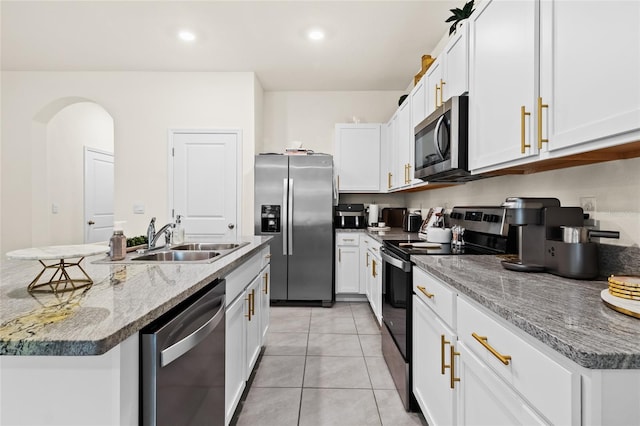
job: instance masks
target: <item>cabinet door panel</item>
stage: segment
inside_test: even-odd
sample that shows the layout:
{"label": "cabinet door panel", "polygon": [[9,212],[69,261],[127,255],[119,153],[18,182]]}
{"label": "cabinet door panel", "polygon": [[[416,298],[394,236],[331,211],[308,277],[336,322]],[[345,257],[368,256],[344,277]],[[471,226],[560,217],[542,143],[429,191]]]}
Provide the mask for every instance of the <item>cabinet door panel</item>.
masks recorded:
{"label": "cabinet door panel", "polygon": [[[550,106],[543,114],[544,129],[543,134],[550,140],[548,150],[556,150],[640,128],[640,45],[640,1],[609,1],[605,2],[583,1],[541,1],[541,69],[541,93],[543,101]],[[593,57],[593,52],[600,52],[596,62]],[[576,19],[575,10],[580,10],[580,18]]]}
{"label": "cabinet door panel", "polygon": [[[535,95],[536,61],[536,38],[538,34],[535,5],[535,1],[488,1],[472,15],[471,30],[469,106],[470,126],[469,159],[470,169],[475,170],[523,158],[538,153],[533,143],[534,117],[533,111]],[[531,115],[525,117],[524,126],[526,144],[530,144],[532,148],[526,148],[525,153],[521,153],[521,109],[523,105]]]}
{"label": "cabinet door panel", "polygon": [[453,96],[459,96],[468,91],[468,24],[466,23],[458,27],[457,33],[453,36],[447,45],[445,52],[446,58],[444,83],[442,88],[444,102]]}
{"label": "cabinet door panel", "polygon": [[252,282],[246,291],[246,311],[248,315],[244,318],[247,322],[247,346],[246,373],[245,380],[248,380],[250,374],[254,367],[260,352],[262,334],[260,320],[261,298],[262,292],[263,275],[259,274]]}
{"label": "cabinet door panel", "polygon": [[549,424],[530,407],[513,391],[505,384],[485,365],[470,352],[463,343],[459,343],[457,349],[460,353],[458,366],[460,381],[460,393],[458,415],[459,423],[466,425],[490,425],[494,426],[533,425],[542,425]]}
{"label": "cabinet door panel", "polygon": [[233,303],[226,308],[225,315],[226,324],[225,329],[225,410],[226,423],[229,423],[245,388],[246,344],[245,307],[245,293],[243,292],[236,299]]}
{"label": "cabinet door panel", "polygon": [[360,293],[359,266],[359,255],[360,251],[358,246],[338,246],[336,249],[336,293]]}
{"label": "cabinet door panel", "polygon": [[378,192],[380,188],[380,161],[381,137],[379,124],[337,124],[335,131],[335,160],[338,178],[338,189],[344,192],[357,191]]}
{"label": "cabinet door panel", "polygon": [[260,344],[263,345],[266,340],[266,335],[268,331],[270,319],[270,278],[271,280],[270,271],[270,265],[267,265],[263,270],[261,275],[263,280],[260,289],[260,318],[261,340]]}
{"label": "cabinet door panel", "polygon": [[[450,342],[455,343],[455,337],[418,296],[414,295],[413,300],[413,391],[416,398],[428,423],[438,425],[455,425],[455,409],[459,384],[455,383],[455,388],[451,390],[450,381],[451,370],[447,368],[442,374],[442,364],[451,364]],[[442,345],[442,337],[448,344]]]}

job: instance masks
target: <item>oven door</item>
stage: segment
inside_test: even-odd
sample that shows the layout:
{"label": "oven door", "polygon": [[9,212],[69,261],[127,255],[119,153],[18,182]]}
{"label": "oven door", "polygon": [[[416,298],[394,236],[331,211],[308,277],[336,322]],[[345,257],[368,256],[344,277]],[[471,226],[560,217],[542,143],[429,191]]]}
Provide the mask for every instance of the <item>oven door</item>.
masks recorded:
{"label": "oven door", "polygon": [[411,313],[411,297],[410,295],[412,283],[412,265],[410,261],[401,259],[388,250],[383,246],[381,250],[383,282],[383,296],[382,313],[383,321],[394,341],[404,360],[408,362],[411,354],[409,339],[411,335],[410,325]]}

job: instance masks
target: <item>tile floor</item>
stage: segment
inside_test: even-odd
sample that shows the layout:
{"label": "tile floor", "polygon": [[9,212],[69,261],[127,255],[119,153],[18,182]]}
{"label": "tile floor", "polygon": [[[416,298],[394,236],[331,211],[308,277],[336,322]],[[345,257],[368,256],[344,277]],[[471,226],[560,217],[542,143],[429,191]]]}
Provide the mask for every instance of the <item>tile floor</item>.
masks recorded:
{"label": "tile floor", "polygon": [[338,302],[332,308],[300,307],[272,307],[269,331],[265,349],[250,386],[234,417],[233,424],[254,426],[321,425],[359,426],[380,425],[398,426],[409,425],[427,425],[420,414],[405,412],[381,353],[380,330],[367,303],[354,303]]}

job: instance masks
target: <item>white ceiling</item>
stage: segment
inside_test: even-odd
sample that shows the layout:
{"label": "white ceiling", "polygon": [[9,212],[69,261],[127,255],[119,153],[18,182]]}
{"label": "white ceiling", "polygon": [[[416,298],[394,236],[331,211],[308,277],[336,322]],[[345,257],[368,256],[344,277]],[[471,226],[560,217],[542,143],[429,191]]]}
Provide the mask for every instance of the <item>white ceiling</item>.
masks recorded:
{"label": "white ceiling", "polygon": [[[1,1],[1,64],[3,70],[105,71],[255,71],[265,90],[405,90],[419,68],[422,54],[430,54],[448,28],[449,8],[462,7],[465,0],[378,1],[122,1]],[[320,43],[307,40],[304,33],[312,26],[323,27],[327,33],[326,39]],[[177,39],[176,32],[184,28],[194,31],[199,39],[189,45]]]}

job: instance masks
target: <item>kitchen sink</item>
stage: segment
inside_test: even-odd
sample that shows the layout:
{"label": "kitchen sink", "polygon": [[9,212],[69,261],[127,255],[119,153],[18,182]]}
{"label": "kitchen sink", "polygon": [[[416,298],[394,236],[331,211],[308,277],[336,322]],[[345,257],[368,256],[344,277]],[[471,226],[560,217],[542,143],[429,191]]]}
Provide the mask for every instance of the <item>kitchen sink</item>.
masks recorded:
{"label": "kitchen sink", "polygon": [[202,251],[225,250],[229,250],[239,248],[241,244],[233,243],[187,243],[179,245],[169,248],[172,250]]}
{"label": "kitchen sink", "polygon": [[199,261],[209,260],[221,255],[219,252],[211,251],[163,251],[144,255],[132,258],[133,261],[147,261],[170,262],[176,262]]}

